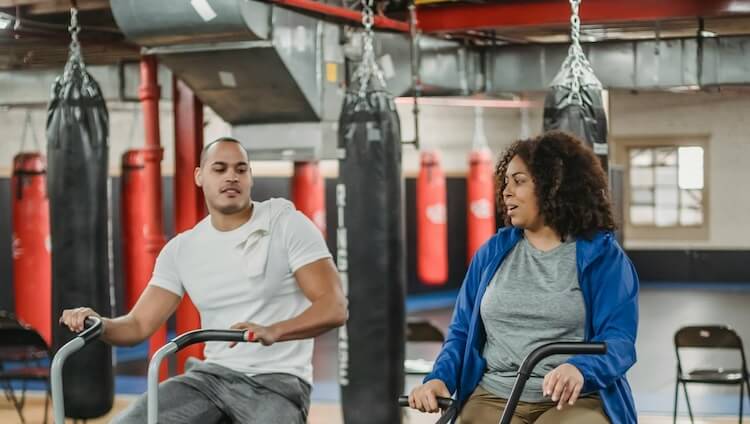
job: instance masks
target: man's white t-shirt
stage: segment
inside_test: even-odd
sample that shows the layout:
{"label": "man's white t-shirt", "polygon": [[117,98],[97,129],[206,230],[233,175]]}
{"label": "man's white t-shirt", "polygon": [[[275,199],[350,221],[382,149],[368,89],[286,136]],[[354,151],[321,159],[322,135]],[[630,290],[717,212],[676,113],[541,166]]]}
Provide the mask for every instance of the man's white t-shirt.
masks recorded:
{"label": "man's white t-shirt", "polygon": [[[200,314],[202,328],[225,329],[238,322],[250,322],[261,325],[268,325],[295,317],[309,307],[310,303],[298,286],[293,274],[301,267],[331,255],[320,232],[306,216],[295,210],[292,203],[283,199],[271,199],[264,202],[253,202],[254,208],[251,220],[234,230],[224,232],[214,229],[209,216],[198,223],[195,227],[176,236],[167,243],[158,256],[150,284],[170,291],[180,296],[187,292]],[[269,373],[291,373],[312,384],[312,365],[313,339],[274,343],[270,346],[264,346],[259,343],[240,343],[230,349],[227,342],[208,342],[205,348],[206,361],[251,375]]]}

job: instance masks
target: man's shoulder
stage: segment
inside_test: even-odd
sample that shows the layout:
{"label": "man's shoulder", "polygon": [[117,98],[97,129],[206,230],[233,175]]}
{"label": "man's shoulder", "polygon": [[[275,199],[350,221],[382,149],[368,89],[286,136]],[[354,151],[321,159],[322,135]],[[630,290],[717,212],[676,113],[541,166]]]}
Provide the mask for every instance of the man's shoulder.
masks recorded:
{"label": "man's shoulder", "polygon": [[258,203],[258,206],[265,209],[269,214],[272,218],[277,217],[284,215],[289,215],[290,212],[296,211],[295,205],[289,200],[284,198],[270,198],[266,200]]}
{"label": "man's shoulder", "polygon": [[167,246],[173,245],[170,247],[176,248],[195,239],[207,230],[207,226],[209,223],[210,215],[207,215],[192,227],[183,231],[178,233],[167,242]]}

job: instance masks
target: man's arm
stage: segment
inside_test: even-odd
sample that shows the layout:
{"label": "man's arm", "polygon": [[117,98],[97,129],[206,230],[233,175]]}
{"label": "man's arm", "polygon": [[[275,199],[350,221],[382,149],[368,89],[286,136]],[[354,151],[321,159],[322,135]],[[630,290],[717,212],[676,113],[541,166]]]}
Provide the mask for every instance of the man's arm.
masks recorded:
{"label": "man's arm", "polygon": [[[145,340],[157,330],[173,314],[180,302],[181,297],[163,288],[149,285],[141,295],[135,306],[128,314],[115,318],[102,318],[103,328],[101,339],[107,343],[118,346],[132,346]],[[83,307],[64,311],[59,321],[60,323],[69,327],[71,331],[78,332],[82,331],[85,318],[93,315],[99,317],[99,314],[90,308]]]}
{"label": "man's arm", "polygon": [[269,346],[275,342],[311,338],[344,324],[348,318],[348,303],[343,293],[339,276],[331,258],[325,258],[300,267],[294,275],[302,291],[312,304],[299,315],[291,319],[264,326],[251,323],[238,323],[232,326],[233,329],[248,329],[254,333],[255,340]]}

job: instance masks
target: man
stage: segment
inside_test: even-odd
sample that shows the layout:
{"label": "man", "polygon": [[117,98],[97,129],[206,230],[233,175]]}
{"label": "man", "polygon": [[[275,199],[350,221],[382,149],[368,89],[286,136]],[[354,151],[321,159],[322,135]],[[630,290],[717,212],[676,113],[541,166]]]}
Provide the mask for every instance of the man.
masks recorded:
{"label": "man", "polygon": [[[250,329],[258,343],[206,343],[206,361],[186,373],[163,382],[159,389],[159,423],[213,423],[229,419],[234,422],[271,424],[306,423],[312,372],[313,337],[344,324],[348,316],[347,305],[338,275],[322,236],[312,223],[286,200],[279,198],[257,203],[251,200],[252,177],[247,152],[236,139],[221,138],[204,146],[199,166],[195,171],[195,182],[203,191],[210,215],[191,229],[178,235],[167,243],[157,258],[152,278],[134,308],[126,315],[112,319],[104,318],[102,340],[114,345],[127,346],[143,342],[172,315],[186,291],[199,311],[203,328]],[[114,420],[119,423],[142,423],[146,421],[146,399],[142,396]],[[88,307],[64,311],[60,321],[74,331],[81,331],[86,317],[98,314]]]}

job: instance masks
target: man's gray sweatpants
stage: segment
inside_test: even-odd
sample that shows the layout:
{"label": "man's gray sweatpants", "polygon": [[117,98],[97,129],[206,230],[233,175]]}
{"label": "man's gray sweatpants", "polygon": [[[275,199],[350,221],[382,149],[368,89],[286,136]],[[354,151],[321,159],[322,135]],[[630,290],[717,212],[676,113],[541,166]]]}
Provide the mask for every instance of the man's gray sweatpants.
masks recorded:
{"label": "man's gray sweatpants", "polygon": [[[310,385],[298,377],[288,374],[262,374],[251,377],[218,365],[202,363],[193,367],[185,374],[168,379],[159,385],[159,424],[189,424],[193,423],[208,424],[224,422],[275,424],[305,424],[308,415],[310,399]],[[147,403],[145,393],[111,422],[118,424],[145,424],[147,415]]]}

